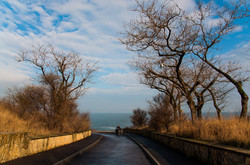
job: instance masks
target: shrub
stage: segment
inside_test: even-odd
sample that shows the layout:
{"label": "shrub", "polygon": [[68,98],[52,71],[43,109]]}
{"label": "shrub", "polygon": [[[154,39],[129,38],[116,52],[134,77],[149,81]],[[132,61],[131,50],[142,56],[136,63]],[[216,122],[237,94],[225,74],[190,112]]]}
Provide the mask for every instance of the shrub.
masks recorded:
{"label": "shrub", "polygon": [[31,125],[38,125],[50,130],[56,133],[65,133],[78,132],[84,130],[89,129],[90,124],[89,118],[87,114],[81,114],[78,109],[78,105],[75,100],[71,100],[60,104],[61,109],[55,113],[54,112],[53,106],[51,106],[55,104],[50,102],[50,98],[45,91],[43,87],[34,85],[28,85],[24,87],[9,89],[8,95],[0,101],[10,111],[21,119],[25,120],[30,121]]}
{"label": "shrub", "polygon": [[141,127],[146,126],[148,118],[147,117],[147,112],[144,110],[142,110],[139,108],[133,110],[133,115],[131,116],[130,117],[132,123],[134,127]]}
{"label": "shrub", "polygon": [[148,122],[149,128],[153,129],[157,131],[162,131],[167,130],[169,126],[173,121],[173,116],[171,111],[170,111],[166,108],[156,108],[149,110],[148,114],[150,115],[149,124]]}
{"label": "shrub", "polygon": [[[22,95],[24,99],[19,99],[20,93],[21,92],[17,93],[19,94],[13,93],[12,98],[6,97],[0,101],[0,122],[1,126],[0,131],[5,132],[10,132],[14,131],[23,132],[23,131],[32,133],[33,134],[50,134],[50,132],[54,134],[69,133],[75,132],[79,132],[87,130],[90,128],[90,121],[88,113],[80,113],[75,102],[72,102],[63,108],[68,108],[68,111],[63,111],[69,113],[62,113],[56,117],[57,120],[53,120],[54,124],[55,123],[61,120],[62,116],[64,116],[60,128],[54,128],[49,126],[51,122],[48,117],[49,113],[45,109],[41,108],[43,106],[32,106],[35,105],[40,105],[33,103],[31,98],[27,95]],[[32,102],[32,104],[25,105],[26,101]]]}
{"label": "shrub", "polygon": [[64,132],[82,132],[86,130],[89,130],[90,128],[90,120],[89,113],[80,113],[74,116],[71,116],[69,119],[64,121],[63,124]]}
{"label": "shrub", "polygon": [[158,95],[154,97],[152,102],[149,102],[149,109],[148,113],[150,117],[148,125],[149,125],[149,129],[150,128],[157,131],[166,131],[171,123],[174,121],[173,110],[169,103],[167,97],[166,99],[166,95],[158,94],[160,95]]}
{"label": "shrub", "polygon": [[35,119],[33,117],[29,117],[31,118],[25,120],[21,118],[16,114],[12,112],[5,107],[1,104],[0,105],[0,132],[28,132],[32,134],[30,135],[43,135],[50,134],[51,132],[50,130],[46,129],[46,128],[42,123],[38,122],[34,122]]}

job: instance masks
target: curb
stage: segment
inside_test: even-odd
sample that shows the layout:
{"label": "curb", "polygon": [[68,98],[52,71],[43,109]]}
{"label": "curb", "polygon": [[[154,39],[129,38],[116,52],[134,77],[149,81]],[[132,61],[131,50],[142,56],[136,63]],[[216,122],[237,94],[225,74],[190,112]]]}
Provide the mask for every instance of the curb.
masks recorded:
{"label": "curb", "polygon": [[98,143],[99,143],[103,136],[101,134],[100,137],[94,142],[88,146],[67,157],[53,164],[54,165],[61,165],[65,164],[65,163],[70,161],[76,157],[77,156],[90,149],[96,145]]}
{"label": "curb", "polygon": [[138,141],[136,139],[125,133],[126,137],[127,136],[135,142],[143,151],[150,160],[150,162],[151,160],[153,164],[157,165],[161,165],[157,160],[144,146]]}

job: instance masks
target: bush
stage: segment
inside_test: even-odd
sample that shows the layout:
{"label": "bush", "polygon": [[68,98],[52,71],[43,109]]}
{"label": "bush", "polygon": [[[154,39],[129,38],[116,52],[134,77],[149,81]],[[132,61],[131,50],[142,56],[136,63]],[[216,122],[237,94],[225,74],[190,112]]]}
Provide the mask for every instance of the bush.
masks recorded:
{"label": "bush", "polygon": [[133,115],[131,116],[130,117],[132,123],[134,127],[141,127],[146,126],[148,120],[147,116],[147,112],[144,110],[142,110],[139,108],[133,110]]}
{"label": "bush", "polygon": [[34,126],[39,127],[38,129],[43,128],[53,132],[54,133],[67,133],[78,132],[86,130],[90,128],[90,122],[88,114],[80,113],[78,109],[78,106],[75,100],[71,100],[64,103],[61,109],[56,113],[52,113],[54,112],[52,108],[51,103],[48,96],[41,86],[29,85],[19,88],[15,87],[15,88],[9,90],[8,95],[0,101],[1,104],[10,112],[14,115],[23,120],[28,122],[27,126],[31,128]]}
{"label": "bush", "polygon": [[0,105],[0,132],[28,132],[32,134],[30,135],[46,135],[51,133],[51,131],[46,128],[41,122],[34,122],[34,118],[33,117],[29,117],[31,118],[25,120],[21,118],[16,114],[12,112],[1,104]]}
{"label": "bush", "polygon": [[64,132],[82,132],[86,130],[89,130],[90,128],[90,120],[89,113],[80,113],[74,116],[71,116],[69,119],[64,121],[63,124]]}
{"label": "bush", "polygon": [[166,95],[158,94],[160,95],[158,95],[154,97],[152,102],[149,102],[149,109],[148,113],[150,116],[149,122],[148,124],[150,129],[151,129],[162,132],[167,130],[170,124],[174,121],[173,110],[169,103],[167,97],[166,99]]}
{"label": "bush", "polygon": [[169,126],[173,121],[173,116],[171,111],[170,111],[166,108],[153,108],[155,109],[151,109],[148,113],[150,115],[149,124],[148,122],[149,128],[153,129],[157,131],[164,131],[168,130]]}
{"label": "bush", "polygon": [[49,130],[46,124],[46,121],[42,121],[46,118],[41,114],[37,113],[36,115],[34,114],[29,114],[31,115],[25,117],[25,119],[7,108],[1,100],[0,101],[0,132],[29,132],[31,136],[38,135],[60,134],[63,133],[82,132],[86,130],[89,130],[90,126],[90,122],[89,113],[76,113],[75,116],[71,116],[69,119],[64,121],[63,124],[63,131],[61,132],[57,130]]}

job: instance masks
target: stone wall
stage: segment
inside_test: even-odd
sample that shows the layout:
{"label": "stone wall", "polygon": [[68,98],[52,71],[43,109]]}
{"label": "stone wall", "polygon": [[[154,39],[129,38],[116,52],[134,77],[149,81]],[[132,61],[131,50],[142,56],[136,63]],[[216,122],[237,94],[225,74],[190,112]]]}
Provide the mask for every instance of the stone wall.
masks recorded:
{"label": "stone wall", "polygon": [[152,132],[133,129],[127,129],[127,128],[123,131],[130,133],[135,133],[147,137],[164,144],[167,146],[179,151],[185,154],[189,157],[192,157],[200,160],[206,163],[216,165],[226,164],[227,165],[250,165],[250,151],[237,150],[230,148],[207,144],[191,140],[175,137],[161,134],[153,133]]}
{"label": "stone wall", "polygon": [[0,163],[1,163],[14,159],[44,151],[48,150],[77,141],[85,138],[91,135],[91,131],[84,131],[86,132],[77,133],[66,135],[53,137],[49,137],[38,139],[30,139],[27,133],[19,132],[21,133],[0,133]]}

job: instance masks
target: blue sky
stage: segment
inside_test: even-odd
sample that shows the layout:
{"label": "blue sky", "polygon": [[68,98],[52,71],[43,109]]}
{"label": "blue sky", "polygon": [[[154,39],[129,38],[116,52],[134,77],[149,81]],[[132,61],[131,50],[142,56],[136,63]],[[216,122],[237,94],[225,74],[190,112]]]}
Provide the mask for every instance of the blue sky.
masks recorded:
{"label": "blue sky", "polygon": [[[90,88],[86,95],[79,99],[79,108],[81,111],[98,112],[130,112],[136,107],[146,108],[147,104],[146,101],[158,93],[138,83],[136,74],[127,66],[127,61],[132,59],[134,54],[126,50],[125,46],[118,43],[118,38],[123,29],[123,25],[136,16],[130,9],[135,6],[134,0],[45,0],[41,1],[37,0],[0,0],[0,65],[0,96],[4,96],[8,87],[17,86],[22,86],[28,83],[30,79],[35,73],[28,64],[18,63],[14,59],[20,49],[29,49],[32,44],[44,43],[48,42],[62,49],[70,51],[75,51],[86,59],[97,61],[100,68],[94,79],[95,84],[90,84]],[[249,61],[245,60],[249,55],[250,39],[249,22],[241,22],[240,25],[233,34],[225,38],[222,43],[223,49],[218,53],[226,58],[230,58],[241,61],[247,68],[249,65]],[[175,0],[183,8],[192,8],[195,4],[193,0]],[[249,82],[246,87],[250,87]]]}

